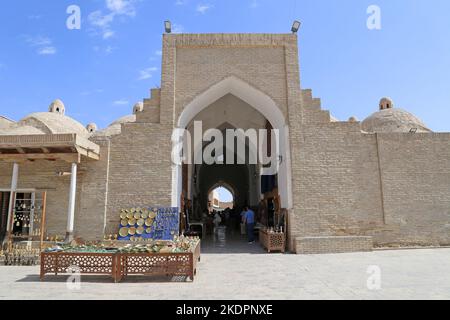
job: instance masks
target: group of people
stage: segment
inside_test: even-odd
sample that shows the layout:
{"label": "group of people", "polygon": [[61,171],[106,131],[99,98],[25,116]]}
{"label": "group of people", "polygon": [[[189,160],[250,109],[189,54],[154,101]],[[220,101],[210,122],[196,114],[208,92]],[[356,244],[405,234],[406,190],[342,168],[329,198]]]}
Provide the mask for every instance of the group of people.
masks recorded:
{"label": "group of people", "polygon": [[222,225],[229,226],[227,227],[235,228],[236,226],[234,222],[235,220],[239,225],[243,226],[248,238],[248,243],[250,244],[254,243],[255,214],[253,210],[252,210],[247,206],[245,206],[238,219],[236,219],[235,214],[236,211],[233,209],[227,209],[221,212],[217,211],[212,212],[214,227],[216,231]]}

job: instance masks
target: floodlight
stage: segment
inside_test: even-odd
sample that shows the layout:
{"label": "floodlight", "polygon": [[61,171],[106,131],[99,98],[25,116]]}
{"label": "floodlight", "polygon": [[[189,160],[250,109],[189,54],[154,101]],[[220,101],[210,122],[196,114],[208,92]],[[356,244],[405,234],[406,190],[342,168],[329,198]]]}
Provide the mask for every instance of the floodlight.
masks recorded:
{"label": "floodlight", "polygon": [[293,21],[295,22],[293,23],[291,31],[294,33],[297,33],[300,28],[301,24],[301,22],[300,22],[296,20],[297,21]]}
{"label": "floodlight", "polygon": [[172,26],[170,21],[165,21],[164,24],[165,28],[165,32],[170,34],[172,31]]}

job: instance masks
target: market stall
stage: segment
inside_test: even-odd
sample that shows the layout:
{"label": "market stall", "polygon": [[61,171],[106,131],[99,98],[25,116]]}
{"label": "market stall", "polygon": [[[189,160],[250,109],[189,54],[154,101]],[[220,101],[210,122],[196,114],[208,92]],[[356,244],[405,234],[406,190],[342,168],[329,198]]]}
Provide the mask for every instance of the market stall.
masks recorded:
{"label": "market stall", "polygon": [[71,243],[48,248],[41,253],[41,269],[40,276],[43,281],[45,274],[66,274],[72,272],[77,272],[81,274],[89,274],[108,275],[116,282],[122,281],[126,277],[132,275],[159,276],[185,276],[193,281],[197,268],[197,264],[200,259],[200,238],[179,236],[179,208],[158,208],[154,207],[144,208],[137,207],[119,210],[120,223],[118,234],[106,236],[104,242],[96,243],[79,243],[75,240]]}
{"label": "market stall", "polygon": [[200,241],[196,238],[179,237],[171,241],[154,241],[144,244],[128,245],[117,247],[96,244],[76,246],[72,245],[54,247],[47,249],[41,253],[41,266],[40,277],[42,281],[46,274],[62,275],[75,272],[82,274],[109,275],[116,283],[122,280],[128,275],[162,276],[185,276],[193,281],[196,274],[197,264],[200,259]]}
{"label": "market stall", "polygon": [[264,193],[264,198],[260,203],[258,210],[258,214],[262,225],[259,229],[259,240],[261,245],[270,253],[275,251],[286,252],[286,233],[287,217],[286,210],[282,209],[280,203],[281,203],[277,187],[272,190]]}

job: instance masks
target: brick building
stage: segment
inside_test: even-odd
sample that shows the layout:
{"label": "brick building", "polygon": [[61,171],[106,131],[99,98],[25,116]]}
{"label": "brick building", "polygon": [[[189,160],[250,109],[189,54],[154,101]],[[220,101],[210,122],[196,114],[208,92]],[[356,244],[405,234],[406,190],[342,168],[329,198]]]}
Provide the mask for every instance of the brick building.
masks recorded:
{"label": "brick building", "polygon": [[[0,116],[0,188],[2,235],[6,234],[8,211],[11,190],[30,195],[46,190],[47,204],[46,234],[64,234],[91,239],[102,239],[104,234],[117,233],[120,208],[143,206],[181,206],[184,199],[189,199],[201,211],[206,208],[210,191],[221,184],[226,184],[233,192],[236,208],[248,204],[257,208],[262,199],[273,199],[277,212],[285,212],[289,249],[298,253],[339,252],[370,249],[374,246],[407,245],[450,245],[450,133],[432,133],[418,118],[395,106],[389,98],[382,99],[375,113],[360,123],[354,117],[345,122],[334,119],[310,90],[301,88],[296,34],[164,34],[163,39],[162,75],[161,89],[151,89],[151,97],[134,106],[132,115],[125,116],[101,131],[93,123],[86,127],[65,115],[65,105],[58,100],[51,104],[48,112],[34,113],[16,123]],[[279,170],[268,185],[261,182],[261,166],[247,163],[236,165],[174,164],[171,157],[172,149],[171,137],[175,128],[193,130],[193,121],[202,121],[204,129],[257,129],[274,128],[279,130]],[[202,150],[205,146],[193,146],[193,154]]]}

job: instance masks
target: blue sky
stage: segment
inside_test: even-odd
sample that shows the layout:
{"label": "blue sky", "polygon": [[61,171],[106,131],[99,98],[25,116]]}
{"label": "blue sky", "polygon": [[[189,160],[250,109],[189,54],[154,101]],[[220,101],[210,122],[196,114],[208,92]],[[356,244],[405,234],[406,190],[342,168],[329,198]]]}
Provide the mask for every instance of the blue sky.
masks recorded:
{"label": "blue sky", "polygon": [[[45,111],[52,100],[59,97],[64,101],[68,114],[84,124],[95,122],[102,128],[121,116],[131,113],[133,104],[149,96],[149,89],[160,85],[161,41],[164,20],[171,19],[176,30],[189,33],[233,32],[252,33],[289,33],[293,19],[299,19],[303,23],[299,36],[302,88],[313,88],[314,96],[322,98],[323,108],[330,110],[338,119],[345,120],[354,114],[361,120],[377,110],[379,97],[391,96],[398,107],[403,107],[421,118],[434,131],[450,131],[450,18],[450,0],[340,0],[136,0],[57,0],[11,0],[1,2],[0,18],[0,113],[18,121],[30,112]],[[81,31],[66,29],[67,7],[73,4],[80,6],[82,17]],[[382,30],[367,30],[367,6],[375,4],[381,8]]]}

